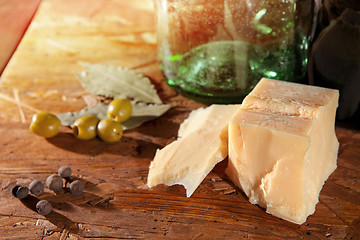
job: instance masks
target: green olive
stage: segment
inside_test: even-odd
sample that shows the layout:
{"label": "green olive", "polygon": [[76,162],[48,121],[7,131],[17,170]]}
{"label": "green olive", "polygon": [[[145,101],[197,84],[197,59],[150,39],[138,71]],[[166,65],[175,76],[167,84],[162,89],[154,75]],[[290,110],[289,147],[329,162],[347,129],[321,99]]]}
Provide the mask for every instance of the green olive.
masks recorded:
{"label": "green olive", "polygon": [[46,138],[50,138],[55,136],[59,133],[61,125],[61,123],[59,119],[53,114],[45,112],[39,112],[33,116],[32,121],[29,128],[32,132],[38,135]]}
{"label": "green olive", "polygon": [[110,119],[103,119],[98,123],[97,130],[97,134],[103,141],[111,143],[116,142],[120,140],[123,134],[123,130],[122,125],[118,122],[114,121]]}
{"label": "green olive", "polygon": [[109,104],[107,113],[109,118],[117,122],[123,122],[130,118],[132,111],[132,105],[130,101],[126,99],[115,99]]}
{"label": "green olive", "polygon": [[96,137],[96,132],[97,124],[99,123],[100,119],[95,116],[83,116],[76,120],[73,125],[73,134],[76,138],[84,140],[88,140]]}

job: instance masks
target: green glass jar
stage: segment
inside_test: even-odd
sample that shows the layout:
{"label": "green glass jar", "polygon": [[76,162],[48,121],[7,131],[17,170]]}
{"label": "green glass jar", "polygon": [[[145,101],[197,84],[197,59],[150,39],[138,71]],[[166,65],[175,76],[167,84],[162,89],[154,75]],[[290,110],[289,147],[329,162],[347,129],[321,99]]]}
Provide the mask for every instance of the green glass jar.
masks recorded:
{"label": "green glass jar", "polygon": [[169,85],[173,86],[183,94],[191,98],[208,103],[238,103],[248,94],[262,77],[288,81],[298,82],[304,79],[306,74],[309,44],[312,27],[314,4],[314,0],[155,0],[155,5],[158,41],[158,57],[160,61],[162,71]]}

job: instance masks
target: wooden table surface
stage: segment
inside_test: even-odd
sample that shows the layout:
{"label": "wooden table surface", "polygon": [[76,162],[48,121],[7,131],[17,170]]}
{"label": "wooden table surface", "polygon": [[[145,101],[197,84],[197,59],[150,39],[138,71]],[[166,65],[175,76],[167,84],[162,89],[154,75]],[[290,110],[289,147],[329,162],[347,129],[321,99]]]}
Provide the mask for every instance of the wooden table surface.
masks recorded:
{"label": "wooden table surface", "polygon": [[[338,167],[326,182],[321,192],[315,213],[302,225],[293,224],[265,213],[264,209],[249,203],[244,194],[230,182],[224,174],[226,160],[217,165],[190,198],[186,198],[184,188],[180,186],[160,186],[148,190],[146,183],[149,165],[157,149],[163,147],[176,136],[179,125],[188,115],[190,111],[204,105],[180,96],[163,82],[156,58],[156,38],[154,32],[152,0],[43,0],[35,17],[21,43],[1,77],[0,88],[0,196],[0,239],[204,239],[360,239],[360,131],[336,126],[336,133],[340,143]],[[28,128],[32,115],[38,111],[49,111],[55,113],[79,110],[86,106],[87,92],[83,89],[75,75],[83,69],[78,62],[100,63],[130,67],[150,77],[163,101],[173,106],[166,114],[133,130],[127,131],[120,143],[108,144],[99,140],[81,141],[72,137],[70,129],[63,127],[60,134],[54,138],[46,140],[31,133]],[[55,210],[47,216],[41,216],[34,211],[34,200],[20,201],[12,196],[11,189],[17,184],[26,185],[33,179],[43,180],[64,165],[72,166],[75,176],[85,183],[85,194],[75,197],[66,192],[55,193],[48,190],[38,199],[45,199],[51,202]]]}

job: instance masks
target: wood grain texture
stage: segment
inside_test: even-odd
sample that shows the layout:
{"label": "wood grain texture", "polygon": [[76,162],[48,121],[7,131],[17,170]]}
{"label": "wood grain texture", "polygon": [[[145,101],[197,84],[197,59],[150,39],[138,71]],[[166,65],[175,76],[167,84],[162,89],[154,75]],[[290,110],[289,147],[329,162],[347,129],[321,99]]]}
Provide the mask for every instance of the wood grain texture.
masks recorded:
{"label": "wood grain texture", "polygon": [[[184,188],[180,186],[159,186],[147,190],[146,183],[149,165],[157,149],[163,147],[175,138],[179,125],[188,115],[190,111],[204,105],[182,97],[164,83],[156,61],[156,44],[154,34],[152,0],[43,0],[34,21],[3,75],[0,84],[0,167],[0,239],[225,239],[360,239],[360,132],[337,126],[336,131],[340,144],[338,167],[324,185],[316,211],[303,225],[296,225],[265,213],[264,209],[249,203],[245,195],[228,180],[224,173],[227,161],[219,163],[190,198],[186,198]],[[125,133],[121,142],[112,144],[105,143],[97,139],[82,141],[75,139],[68,128],[63,127],[59,135],[51,139],[44,139],[31,133],[28,129],[32,114],[39,110],[55,112],[76,111],[86,106],[85,97],[89,94],[82,88],[75,75],[82,70],[78,61],[119,65],[136,69],[150,77],[163,101],[174,106],[163,116]],[[63,165],[71,166],[75,176],[85,184],[85,194],[75,197],[65,190],[57,193],[47,190],[40,198],[30,197],[21,201],[11,196],[11,188],[17,184],[26,185],[33,179],[43,180]],[[34,205],[41,198],[51,202],[55,210],[45,218],[34,211]]]}

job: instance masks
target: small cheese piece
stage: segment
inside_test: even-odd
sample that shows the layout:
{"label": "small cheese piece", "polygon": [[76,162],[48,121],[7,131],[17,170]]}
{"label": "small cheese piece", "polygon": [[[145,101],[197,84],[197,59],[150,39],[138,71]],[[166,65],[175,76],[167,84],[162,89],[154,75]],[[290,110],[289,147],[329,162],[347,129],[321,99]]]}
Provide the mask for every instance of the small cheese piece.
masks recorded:
{"label": "small cheese piece", "polygon": [[218,162],[222,161],[228,155],[228,123],[233,114],[239,109],[240,105],[212,105],[205,109],[200,109],[193,111],[185,121],[181,124],[178,134],[178,139],[162,149],[157,151],[153,161],[151,162],[149,171],[147,184],[150,188],[159,184],[171,185],[180,184],[185,187],[187,197],[190,197],[203,180]]}
{"label": "small cheese piece", "polygon": [[229,122],[229,162],[226,173],[233,182],[240,187],[249,198],[250,203],[258,204],[271,214],[289,221],[299,224],[304,223],[309,215],[314,213],[320,192],[325,181],[336,168],[337,155],[339,144],[336,137],[334,128],[335,116],[339,94],[337,90],[328,89],[286,82],[267,79],[262,79],[250,94],[245,98],[241,107]]}

